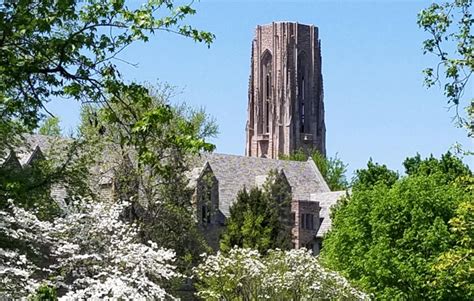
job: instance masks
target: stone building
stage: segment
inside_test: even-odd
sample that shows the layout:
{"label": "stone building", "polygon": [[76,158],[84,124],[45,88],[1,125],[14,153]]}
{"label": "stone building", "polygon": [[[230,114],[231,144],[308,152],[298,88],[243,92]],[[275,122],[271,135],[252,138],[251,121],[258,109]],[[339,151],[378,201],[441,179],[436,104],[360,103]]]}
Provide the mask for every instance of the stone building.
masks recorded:
{"label": "stone building", "polygon": [[[219,237],[230,214],[230,209],[240,190],[262,185],[270,172],[276,170],[279,177],[283,177],[292,196],[291,205],[288,209],[291,217],[291,229],[294,248],[305,247],[319,253],[323,236],[331,227],[330,208],[347,192],[343,191],[331,192],[328,186],[312,159],[304,162],[278,160],[279,155],[283,154],[287,155],[298,149],[316,149],[325,155],[325,131],[322,76],[321,71],[321,46],[317,27],[287,22],[279,22],[257,27],[255,37],[252,43],[251,71],[249,85],[246,156],[205,153],[198,155],[189,173],[189,184],[194,192],[192,201],[195,207],[195,216],[211,247],[218,248]],[[113,145],[99,161],[98,166],[93,167],[93,173],[100,176],[94,189],[107,199],[117,199],[117,187],[124,185],[112,171],[123,167],[123,163],[131,164],[130,154],[126,154],[126,160],[121,156],[114,156]],[[57,140],[38,135],[28,136],[28,147],[0,156],[0,167],[11,166],[15,168],[26,168],[35,160],[43,156],[42,151],[63,143]],[[53,187],[52,193],[58,202],[64,201],[66,191],[60,187]]]}
{"label": "stone building", "polygon": [[292,196],[290,212],[292,217],[292,227],[293,247],[298,248],[305,247],[319,253],[323,236],[329,230],[331,222],[329,214],[330,208],[344,195],[345,191],[331,192],[327,184],[321,175],[316,165],[311,159],[303,162],[278,160],[274,159],[210,153],[205,153],[200,155],[196,163],[196,167],[189,172],[190,184],[195,190],[193,203],[196,209],[196,217],[210,245],[217,249],[220,232],[224,229],[226,219],[230,214],[230,208],[236,199],[238,192],[244,188],[249,189],[256,186],[261,186],[265,181],[269,173],[273,170],[278,171],[278,175],[285,178]]}
{"label": "stone building", "polygon": [[246,155],[256,157],[278,158],[280,154],[289,154],[296,150],[303,149],[316,149],[325,155],[325,131],[322,72],[321,65],[321,43],[319,39],[318,30],[315,26],[289,22],[274,22],[268,25],[257,26],[254,38],[252,42],[251,66],[248,96],[248,116],[246,128]]}
{"label": "stone building", "polygon": [[[188,175],[190,188],[194,190],[193,201],[196,219],[207,240],[212,247],[217,249],[220,235],[230,214],[230,208],[234,202],[240,189],[263,185],[271,171],[277,171],[279,177],[283,177],[292,196],[291,206],[288,213],[291,215],[292,241],[295,248],[305,247],[313,250],[317,254],[321,246],[321,242],[324,235],[329,229],[331,224],[330,215],[330,207],[334,205],[341,196],[345,195],[345,191],[331,192],[315,164],[311,159],[303,162],[278,160],[274,159],[210,153],[203,153],[196,157],[193,166]],[[65,145],[64,139],[37,135],[28,135],[25,146],[9,152],[0,157],[0,168],[11,169],[27,169],[36,161],[48,156],[52,150],[57,150]],[[103,160],[98,160],[98,166],[92,166],[91,175],[95,180],[91,181],[92,188],[105,200],[114,200],[120,197],[119,193],[121,185],[113,171],[119,171],[124,161],[117,158],[110,149]],[[51,197],[63,206],[68,195],[65,188],[56,184],[51,190]]]}

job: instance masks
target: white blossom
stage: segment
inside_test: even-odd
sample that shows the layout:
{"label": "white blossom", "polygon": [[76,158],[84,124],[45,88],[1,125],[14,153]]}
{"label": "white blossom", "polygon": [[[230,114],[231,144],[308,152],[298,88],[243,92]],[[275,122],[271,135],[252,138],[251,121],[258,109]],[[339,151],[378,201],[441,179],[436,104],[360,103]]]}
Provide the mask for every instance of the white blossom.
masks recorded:
{"label": "white blossom", "polygon": [[64,217],[57,218],[52,222],[38,220],[34,214],[16,206],[10,200],[8,209],[0,212],[0,236],[15,243],[10,247],[0,249],[0,297],[23,298],[33,293],[43,283],[63,289],[67,292],[60,299],[68,300],[87,299],[160,299],[173,297],[162,288],[162,284],[173,278],[180,277],[173,264],[175,252],[160,248],[157,244],[150,242],[146,244],[141,243],[138,236],[138,227],[120,219],[120,215],[128,204],[124,203],[109,204],[82,199],[75,199]]}
{"label": "white blossom", "polygon": [[204,255],[204,262],[193,270],[197,279],[198,296],[208,300],[232,300],[236,299],[251,300],[368,300],[369,296],[352,287],[347,280],[336,273],[328,271],[320,265],[318,259],[305,249],[285,251],[279,250],[271,250],[264,257],[254,250],[238,248],[234,247],[228,254],[218,253],[214,255]]}

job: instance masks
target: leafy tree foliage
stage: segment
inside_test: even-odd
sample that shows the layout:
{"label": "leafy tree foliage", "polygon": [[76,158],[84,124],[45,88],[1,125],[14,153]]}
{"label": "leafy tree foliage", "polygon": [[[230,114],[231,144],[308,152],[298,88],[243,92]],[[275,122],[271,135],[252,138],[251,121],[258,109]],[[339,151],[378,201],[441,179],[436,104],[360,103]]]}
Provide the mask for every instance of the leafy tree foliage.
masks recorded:
{"label": "leafy tree foliage", "polygon": [[451,0],[440,3],[433,3],[427,8],[421,11],[418,16],[418,25],[430,34],[430,38],[426,39],[423,44],[425,53],[431,53],[437,56],[439,63],[435,68],[428,68],[424,70],[425,78],[425,83],[429,87],[441,82],[440,77],[445,77],[447,82],[444,86],[444,93],[448,99],[448,103],[453,104],[456,108],[456,116],[459,124],[466,127],[471,135],[474,135],[474,100],[470,93],[467,108],[468,116],[467,120],[459,114],[457,109],[462,99],[470,78],[474,70],[474,36],[472,32],[472,27],[474,20],[472,13],[472,0]]}
{"label": "leafy tree foliage", "polygon": [[246,248],[251,248],[263,253],[270,249],[287,249],[291,248],[291,227],[292,223],[290,214],[291,198],[291,190],[285,178],[281,176],[278,172],[274,171],[270,173],[263,189],[255,187],[248,192],[245,188],[237,194],[237,198],[230,209],[230,216],[227,220],[226,224],[226,228],[222,236],[220,244],[223,251],[228,251],[235,246]]}
{"label": "leafy tree foliage", "polygon": [[58,117],[49,117],[44,120],[38,131],[38,133],[42,135],[53,136],[61,136],[61,134],[60,121]]}
{"label": "leafy tree foliage", "polygon": [[[136,41],[148,41],[149,37],[159,31],[176,33],[209,45],[215,36],[182,23],[186,17],[196,12],[190,5],[177,5],[171,0],[159,1],[151,0],[130,8],[124,1],[101,1],[49,0],[43,1],[4,1],[0,9],[0,119],[0,152],[1,156],[23,144],[23,140],[12,134],[30,132],[37,128],[44,114],[48,114],[47,103],[53,99],[73,99],[88,105],[83,115],[89,127],[82,127],[78,139],[71,143],[82,147],[57,150],[66,157],[64,161],[56,161],[48,154],[45,162],[52,168],[41,168],[41,178],[32,185],[47,189],[56,184],[85,182],[97,190],[92,176],[102,172],[98,166],[108,154],[116,160],[113,166],[120,176],[116,183],[120,199],[132,199],[134,205],[126,215],[142,225],[139,237],[144,241],[149,238],[168,246],[180,246],[178,258],[185,257],[181,251],[203,252],[202,247],[191,244],[200,238],[193,229],[185,172],[189,156],[203,150],[212,150],[214,146],[203,140],[217,128],[207,122],[207,115],[202,111],[186,111],[172,107],[151,97],[152,91],[137,83],[126,83],[119,72],[120,52]],[[21,198],[18,191],[37,196],[25,183],[15,179],[6,181],[2,178],[2,191],[7,187],[19,187],[14,191],[10,188],[2,195],[2,206],[10,196],[23,208],[36,210],[37,205],[24,207],[22,203],[30,204],[30,198]],[[80,158],[82,172],[65,176],[65,171],[72,171],[70,163]],[[51,203],[45,192],[38,201]],[[2,170],[2,175],[10,175]]]}
{"label": "leafy tree foliage", "polygon": [[[353,181],[353,187],[364,187],[369,188],[374,186],[378,184],[382,184],[391,187],[399,178],[399,174],[389,169],[388,169],[386,165],[382,165],[375,163],[370,159],[367,165],[367,169],[356,170],[356,175]],[[408,158],[406,162],[412,160]]]}
{"label": "leafy tree foliage", "polygon": [[[83,112],[80,130],[81,137],[94,147],[97,154],[107,153],[107,166],[104,170],[113,171],[116,196],[123,200],[132,200],[134,204],[128,216],[142,225],[142,236],[145,241],[151,240],[176,251],[179,267],[183,268],[198,260],[200,254],[208,250],[204,240],[198,230],[193,216],[194,210],[191,204],[192,191],[188,186],[188,179],[186,175],[193,157],[200,151],[211,150],[215,147],[204,140],[217,134],[217,125],[202,109],[195,110],[185,105],[172,106],[169,101],[174,89],[168,85],[164,84],[156,87],[148,87],[149,94],[145,97],[137,98],[142,93],[122,97],[122,101],[112,104],[106,108],[87,107]],[[99,156],[99,161],[104,160]]]}
{"label": "leafy tree foliage", "polygon": [[[134,120],[140,125],[132,124],[131,118],[117,119],[110,107],[119,107],[133,99],[143,110],[150,101],[148,90],[142,86],[134,83],[126,84],[121,76],[116,63],[120,61],[118,54],[135,41],[148,41],[149,36],[159,31],[171,32],[183,35],[209,45],[215,36],[207,32],[197,30],[190,26],[183,24],[185,17],[194,14],[195,10],[189,5],[176,5],[172,0],[158,1],[150,0],[137,7],[129,8],[123,0],[105,1],[48,0],[46,1],[3,1],[0,8],[0,116],[0,155],[4,158],[11,149],[16,149],[25,142],[19,135],[31,131],[37,127],[44,114],[48,114],[47,103],[53,99],[71,98],[89,104],[109,109],[108,121],[115,124],[123,121],[133,135],[129,135],[129,144],[140,141],[149,127],[157,127],[160,122],[169,123],[172,115],[166,106],[147,113],[148,117],[143,120]],[[16,201],[29,199],[12,195],[13,188],[35,195],[30,189],[22,189],[31,186],[38,187],[65,180],[64,171],[69,169],[72,158],[79,157],[86,158],[85,154],[96,154],[93,150],[93,143],[88,143],[89,149],[81,149],[74,147],[69,150],[60,149],[67,156],[61,165],[52,159],[48,164],[55,168],[41,169],[42,178],[29,186],[16,179],[5,179],[0,190],[9,192],[2,195],[12,198]],[[187,150],[191,148],[198,149],[204,141],[195,139],[188,133],[193,130],[184,122],[180,122],[183,136],[169,136],[175,138],[174,142]],[[137,147],[141,161],[154,157],[146,147]],[[76,177],[71,171],[70,183],[87,181],[85,173],[78,173]],[[92,163],[90,157],[83,163]],[[2,174],[8,176],[8,172],[3,169]],[[83,170],[91,166],[81,165]],[[120,140],[122,146],[127,141]]]}
{"label": "leafy tree foliage", "polygon": [[36,127],[41,117],[41,112],[47,112],[46,104],[53,98],[71,98],[80,101],[99,103],[109,102],[109,94],[117,96],[129,89],[137,92],[136,87],[124,84],[116,64],[120,52],[136,41],[148,41],[149,36],[159,31],[174,32],[194,39],[209,45],[213,39],[213,35],[182,24],[184,18],[196,12],[190,5],[176,5],[170,0],[160,1],[150,0],[137,7],[129,8],[123,0],[111,1],[93,0],[89,1],[67,0],[46,0],[44,1],[3,1],[0,13],[0,108],[2,122],[15,119],[31,129]]}
{"label": "leafy tree foliage", "polygon": [[[405,160],[406,176],[399,178],[385,167],[369,162],[368,168],[358,172],[352,195],[339,202],[333,213],[332,229],[325,239],[322,255],[327,264],[364,287],[381,299],[412,300],[471,300],[474,295],[474,290],[467,284],[473,282],[469,271],[472,260],[462,257],[472,252],[465,249],[472,246],[472,232],[469,228],[469,208],[474,196],[472,188],[473,174],[458,158],[448,153],[440,159],[433,158],[421,159],[419,155]],[[446,267],[455,267],[457,258],[460,264],[452,271]],[[454,225],[463,225],[459,229]]]}
{"label": "leafy tree foliage", "polygon": [[283,160],[304,161],[308,160],[310,157],[315,163],[329,187],[333,191],[343,190],[348,188],[348,182],[345,176],[347,169],[347,165],[339,158],[337,156],[328,158],[324,156],[317,150],[310,151],[308,157],[308,152],[302,150],[298,150],[287,156],[282,154],[279,159]]}
{"label": "leafy tree foliage", "polygon": [[[435,274],[435,280],[431,282],[431,286],[437,290],[441,290],[447,287],[454,288],[462,292],[466,292],[466,298],[474,296],[474,276],[471,269],[474,265],[474,206],[473,202],[468,200],[459,204],[456,210],[455,215],[449,222],[451,233],[455,242],[453,248],[447,250],[440,254],[434,264],[432,270]],[[474,181],[469,189],[474,189]]]}

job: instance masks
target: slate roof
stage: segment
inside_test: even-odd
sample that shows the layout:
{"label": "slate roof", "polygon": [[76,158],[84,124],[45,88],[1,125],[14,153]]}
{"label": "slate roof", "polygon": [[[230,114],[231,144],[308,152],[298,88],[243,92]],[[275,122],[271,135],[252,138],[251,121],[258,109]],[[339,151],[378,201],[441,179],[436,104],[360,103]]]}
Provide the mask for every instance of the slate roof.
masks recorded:
{"label": "slate roof", "polygon": [[[9,150],[0,157],[0,167],[7,163],[8,160],[16,159],[18,163],[18,168],[24,168],[30,164],[36,159],[43,156],[43,152],[48,154],[53,148],[57,151],[65,150],[72,140],[64,137],[55,137],[36,134],[35,135],[25,134],[23,137],[25,142],[13,150]],[[51,195],[60,205],[64,203],[64,200],[67,196],[66,189],[60,185],[53,185],[51,188]]]}
{"label": "slate roof", "polygon": [[325,192],[329,192],[330,190],[313,161],[309,160],[304,162],[280,160],[213,153],[202,153],[196,163],[196,168],[191,171],[192,179],[190,180],[195,180],[195,178],[208,162],[219,184],[219,208],[225,216],[229,217],[229,209],[236,197],[238,192],[244,187],[250,188],[256,185],[256,181],[259,176],[265,176],[272,170],[283,171],[288,181],[292,188],[293,199],[300,200],[310,200],[310,195],[314,193]]}
{"label": "slate roof", "polygon": [[339,199],[346,195],[348,193],[345,191],[335,191],[331,192],[327,192],[312,194],[311,197],[311,201],[318,201],[321,209],[320,212],[320,219],[322,219],[320,226],[316,235],[316,237],[321,238],[328,232],[331,227],[332,222],[330,216],[330,211],[331,207],[335,205]]}
{"label": "slate roof", "polygon": [[67,138],[61,137],[55,137],[36,134],[25,134],[23,137],[25,143],[22,144],[14,149],[13,152],[8,151],[0,157],[0,165],[4,163],[6,159],[10,156],[15,155],[22,166],[28,165],[32,161],[34,156],[38,155],[42,155],[43,152],[47,153],[53,148],[51,147],[57,148],[60,150],[65,148],[72,140]]}
{"label": "slate roof", "polygon": [[54,143],[59,143],[64,144],[64,138],[59,138],[40,135],[31,135],[25,134],[24,139],[25,143],[20,146],[16,147],[13,151],[6,151],[0,158],[0,166],[10,157],[15,156],[18,160],[21,166],[26,166],[33,160],[35,155],[42,155],[42,151],[49,150]]}

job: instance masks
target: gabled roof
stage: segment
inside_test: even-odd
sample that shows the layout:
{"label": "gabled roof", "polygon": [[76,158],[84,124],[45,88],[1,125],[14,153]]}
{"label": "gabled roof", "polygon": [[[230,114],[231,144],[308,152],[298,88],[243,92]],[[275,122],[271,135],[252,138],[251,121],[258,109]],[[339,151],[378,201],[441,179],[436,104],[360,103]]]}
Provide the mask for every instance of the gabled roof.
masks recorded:
{"label": "gabled roof", "polygon": [[300,200],[310,200],[310,195],[314,193],[325,192],[330,191],[327,185],[313,161],[309,160],[304,162],[279,160],[264,158],[251,157],[212,153],[203,153],[196,161],[196,168],[190,173],[191,179],[196,177],[206,164],[210,165],[219,183],[219,208],[225,216],[229,216],[229,209],[236,197],[239,191],[244,187],[250,188],[256,185],[256,178],[260,176],[266,175],[272,170],[283,171],[292,189],[293,199]]}
{"label": "gabled roof", "polygon": [[47,136],[35,134],[35,135],[26,134],[22,137],[24,138],[24,143],[18,146],[11,151],[6,154],[7,155],[0,159],[0,166],[6,162],[7,158],[12,156],[12,153],[17,158],[22,167],[24,167],[32,163],[36,160],[40,158],[44,157],[44,152],[48,152],[54,145],[59,146],[62,148],[66,147],[67,143],[72,140],[65,138],[61,137],[57,137]]}
{"label": "gabled roof", "polygon": [[347,191],[336,191],[332,192],[327,192],[312,194],[311,197],[311,201],[318,201],[321,209],[320,212],[320,217],[321,223],[317,233],[316,237],[322,238],[329,230],[331,227],[332,221],[330,215],[331,207],[335,205],[339,199],[347,195]]}
{"label": "gabled roof", "polygon": [[0,162],[0,166],[9,168],[9,169],[13,168],[14,169],[21,169],[22,166],[16,155],[14,151],[9,151],[6,156],[4,156]]}

